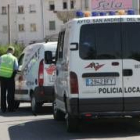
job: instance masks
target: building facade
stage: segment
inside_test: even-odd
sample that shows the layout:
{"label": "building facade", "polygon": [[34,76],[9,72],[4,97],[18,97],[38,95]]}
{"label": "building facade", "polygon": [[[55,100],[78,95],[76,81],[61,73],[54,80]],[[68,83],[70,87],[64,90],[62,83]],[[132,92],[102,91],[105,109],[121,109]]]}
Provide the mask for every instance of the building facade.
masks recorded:
{"label": "building facade", "polygon": [[31,44],[29,43],[39,42],[43,41],[46,38],[57,38],[58,33],[62,25],[69,20],[75,17],[75,15],[76,11],[80,10],[87,11],[85,10],[92,11],[103,11],[110,10],[133,8],[138,13],[139,8],[138,7],[138,0],[125,0],[0,0],[0,44],[18,43],[26,45]]}

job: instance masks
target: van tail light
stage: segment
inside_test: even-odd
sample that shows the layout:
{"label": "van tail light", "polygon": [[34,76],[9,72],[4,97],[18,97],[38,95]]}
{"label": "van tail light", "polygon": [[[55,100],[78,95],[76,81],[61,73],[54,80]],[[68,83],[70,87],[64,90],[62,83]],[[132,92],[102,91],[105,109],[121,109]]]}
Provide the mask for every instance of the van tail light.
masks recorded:
{"label": "van tail light", "polygon": [[78,81],[76,73],[72,72],[70,72],[70,84],[71,94],[78,94],[79,93],[78,82]]}
{"label": "van tail light", "polygon": [[43,86],[44,80],[44,67],[43,58],[40,62],[39,66],[38,75],[38,82],[39,86]]}

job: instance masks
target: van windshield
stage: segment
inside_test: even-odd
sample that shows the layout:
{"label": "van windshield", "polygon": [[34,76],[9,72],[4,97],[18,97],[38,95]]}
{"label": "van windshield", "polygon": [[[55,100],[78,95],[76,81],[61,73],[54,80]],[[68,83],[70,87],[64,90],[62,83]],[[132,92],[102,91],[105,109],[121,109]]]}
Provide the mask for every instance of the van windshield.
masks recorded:
{"label": "van windshield", "polygon": [[[84,25],[81,27],[80,34],[79,50],[79,54],[82,59],[114,59],[129,58],[138,59],[138,56],[140,60],[140,23],[107,23],[103,24],[98,24]],[[122,51],[123,49],[123,54],[121,53]]]}

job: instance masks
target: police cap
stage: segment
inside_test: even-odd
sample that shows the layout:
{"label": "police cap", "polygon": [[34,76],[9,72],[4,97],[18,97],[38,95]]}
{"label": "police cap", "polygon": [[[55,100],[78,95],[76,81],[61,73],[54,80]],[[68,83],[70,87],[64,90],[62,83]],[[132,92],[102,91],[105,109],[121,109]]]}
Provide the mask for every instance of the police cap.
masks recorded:
{"label": "police cap", "polygon": [[9,46],[7,50],[8,51],[13,51],[14,53],[14,49],[15,50],[13,46]]}

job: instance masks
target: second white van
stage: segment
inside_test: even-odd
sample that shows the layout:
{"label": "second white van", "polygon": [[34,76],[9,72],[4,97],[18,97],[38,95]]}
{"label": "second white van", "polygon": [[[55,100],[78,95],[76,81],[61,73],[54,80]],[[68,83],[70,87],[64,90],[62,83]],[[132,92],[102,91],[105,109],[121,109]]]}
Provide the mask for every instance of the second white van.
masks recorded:
{"label": "second white van", "polygon": [[47,43],[38,43],[27,46],[22,53],[19,59],[19,69],[17,74],[15,78],[16,84],[15,98],[16,102],[16,108],[18,108],[20,102],[31,102],[31,105],[32,111],[34,114],[38,112],[43,104],[44,103],[49,102],[51,103],[53,99],[54,84],[54,80],[55,66],[53,62],[48,61],[47,56],[51,51],[51,53],[53,58],[54,58],[56,50],[57,44],[57,42],[49,42]]}

